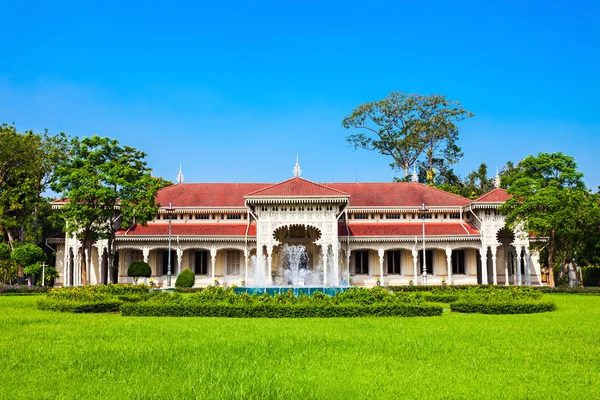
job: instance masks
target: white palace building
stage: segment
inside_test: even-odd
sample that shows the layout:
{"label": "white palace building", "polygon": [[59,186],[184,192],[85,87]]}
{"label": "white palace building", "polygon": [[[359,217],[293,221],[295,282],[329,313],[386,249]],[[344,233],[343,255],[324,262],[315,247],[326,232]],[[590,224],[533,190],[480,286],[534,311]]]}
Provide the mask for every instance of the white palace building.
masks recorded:
{"label": "white palace building", "polygon": [[[252,280],[247,275],[258,255],[264,261],[265,275],[277,281],[282,274],[281,248],[287,244],[304,244],[308,257],[303,267],[320,273],[325,286],[351,283],[361,286],[468,284],[543,285],[538,253],[530,247],[530,238],[525,235],[515,235],[505,228],[505,220],[497,208],[510,197],[502,188],[496,188],[475,201],[415,182],[389,182],[316,183],[300,177],[301,171],[297,163],[292,178],[279,183],[184,183],[181,171],[176,184],[160,189],[156,200],[160,207],[156,218],[145,226],[137,225],[118,231],[115,241],[115,262],[118,266],[118,282],[132,282],[127,276],[127,265],[136,260],[145,260],[152,268],[152,281],[166,287],[170,240],[173,283],[180,270],[194,270],[196,287],[214,284],[239,285]],[[57,286],[81,285],[77,239],[58,234],[48,239],[48,243],[56,247]],[[93,248],[88,280],[92,284],[109,282],[107,241],[98,241]],[[61,206],[61,201],[52,203],[56,208]]]}

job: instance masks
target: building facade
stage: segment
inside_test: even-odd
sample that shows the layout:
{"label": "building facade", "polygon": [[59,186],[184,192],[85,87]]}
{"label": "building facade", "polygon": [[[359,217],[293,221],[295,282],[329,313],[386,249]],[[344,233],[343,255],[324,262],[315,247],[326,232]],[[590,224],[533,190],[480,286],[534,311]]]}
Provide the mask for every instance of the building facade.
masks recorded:
{"label": "building facade", "polygon": [[[184,183],[180,174],[177,184],[159,190],[156,200],[160,207],[156,218],[145,226],[139,224],[118,232],[115,241],[115,263],[118,267],[118,282],[132,282],[127,276],[127,265],[136,260],[145,260],[152,268],[152,283],[165,287],[170,263],[173,279],[184,269],[194,270],[196,286],[252,284],[258,267],[269,282],[281,282],[286,265],[281,250],[287,245],[304,245],[307,256],[302,267],[315,272],[320,278],[319,286],[354,284],[361,286],[466,284],[541,285],[543,280],[538,253],[530,248],[531,237],[509,231],[498,209],[510,196],[502,189],[497,188],[474,201],[414,182],[366,183],[315,183],[300,177],[300,168],[296,165],[293,178],[277,184],[257,183]],[[57,286],[78,286],[82,281],[77,256],[80,244],[76,238],[62,235],[49,238],[48,243],[56,247],[56,265],[60,275],[56,282]],[[88,270],[88,283],[109,283],[107,241],[97,241],[92,250],[92,263]]]}

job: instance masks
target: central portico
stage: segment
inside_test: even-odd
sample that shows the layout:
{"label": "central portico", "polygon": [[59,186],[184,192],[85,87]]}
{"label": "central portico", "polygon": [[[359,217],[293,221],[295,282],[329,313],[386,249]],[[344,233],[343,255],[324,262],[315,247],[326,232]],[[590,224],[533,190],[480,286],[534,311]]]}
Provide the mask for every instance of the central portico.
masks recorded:
{"label": "central portico", "polygon": [[[295,167],[295,177],[283,182],[261,189],[244,196],[246,205],[257,222],[257,233],[256,240],[257,256],[265,255],[267,262],[267,277],[273,269],[273,255],[277,247],[287,243],[301,243],[305,245],[314,268],[317,255],[316,246],[318,246],[323,270],[323,284],[337,286],[339,279],[339,252],[338,221],[345,211],[350,197],[348,193],[306,180],[300,177]],[[332,265],[328,266],[328,259],[332,260]],[[332,281],[328,282],[329,274]]]}

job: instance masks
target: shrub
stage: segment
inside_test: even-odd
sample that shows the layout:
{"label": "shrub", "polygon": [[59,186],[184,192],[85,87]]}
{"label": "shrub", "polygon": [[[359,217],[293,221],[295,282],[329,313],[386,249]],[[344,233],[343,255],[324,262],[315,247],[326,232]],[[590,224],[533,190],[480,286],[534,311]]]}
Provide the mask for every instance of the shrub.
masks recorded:
{"label": "shrub", "polygon": [[507,301],[488,301],[472,299],[465,299],[451,303],[450,306],[452,311],[462,313],[502,314],[524,314],[554,311],[556,308],[555,302],[547,301],[517,300]]}
{"label": "shrub", "polygon": [[17,285],[19,284],[13,285],[8,285],[0,284],[0,295],[24,295],[41,294],[47,292],[50,288],[39,286]]}
{"label": "shrub", "polygon": [[47,297],[52,299],[63,300],[90,301],[97,301],[104,300],[110,297],[121,295],[134,294],[147,294],[149,290],[148,285],[136,285],[114,284],[108,285],[91,285],[76,287],[53,288],[48,291]]}
{"label": "shrub", "polygon": [[457,293],[452,292],[448,293],[443,293],[431,292],[423,295],[423,299],[428,302],[451,303],[459,300],[461,296]]}
{"label": "shrub", "polygon": [[195,276],[193,271],[189,269],[184,269],[178,276],[175,283],[175,287],[178,288],[189,288],[193,287],[195,280]]}
{"label": "shrub", "polygon": [[151,267],[145,262],[141,260],[138,260],[131,263],[128,268],[127,273],[128,277],[133,277],[136,283],[139,277],[150,277],[152,273]]}
{"label": "shrub", "polygon": [[383,303],[367,305],[347,304],[323,304],[311,303],[281,304],[275,303],[255,304],[202,303],[190,301],[181,303],[156,303],[150,302],[126,303],[121,306],[121,313],[125,316],[168,316],[191,317],[221,317],[244,318],[309,318],[318,317],[322,318],[339,317],[397,316],[405,317],[422,316],[440,316],[443,310],[441,306],[394,303]]}
{"label": "shrub", "polygon": [[581,269],[582,277],[582,281],[584,286],[596,287],[600,286],[600,266],[588,266]]}
{"label": "shrub", "polygon": [[577,294],[581,294],[600,295],[600,287],[562,287],[542,287],[537,289],[542,293],[556,293]]}
{"label": "shrub", "polygon": [[95,313],[118,312],[122,303],[121,301],[115,299],[111,299],[99,301],[82,301],[64,300],[46,299],[48,298],[38,300],[37,305],[38,309],[64,312],[79,313]]}

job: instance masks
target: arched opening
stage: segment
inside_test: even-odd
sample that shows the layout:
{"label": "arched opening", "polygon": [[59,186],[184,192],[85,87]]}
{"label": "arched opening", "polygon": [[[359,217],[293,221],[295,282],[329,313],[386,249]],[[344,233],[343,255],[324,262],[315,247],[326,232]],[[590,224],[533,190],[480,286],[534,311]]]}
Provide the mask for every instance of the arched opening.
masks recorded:
{"label": "arched opening", "polygon": [[280,227],[273,232],[273,236],[280,244],[274,249],[273,254],[274,255],[272,271],[273,279],[280,282],[285,285],[294,285],[298,284],[303,285],[313,281],[315,277],[311,276],[311,273],[316,271],[318,266],[323,262],[318,260],[322,252],[319,247],[315,242],[321,238],[321,231],[317,228],[309,225],[299,224],[293,224]]}

